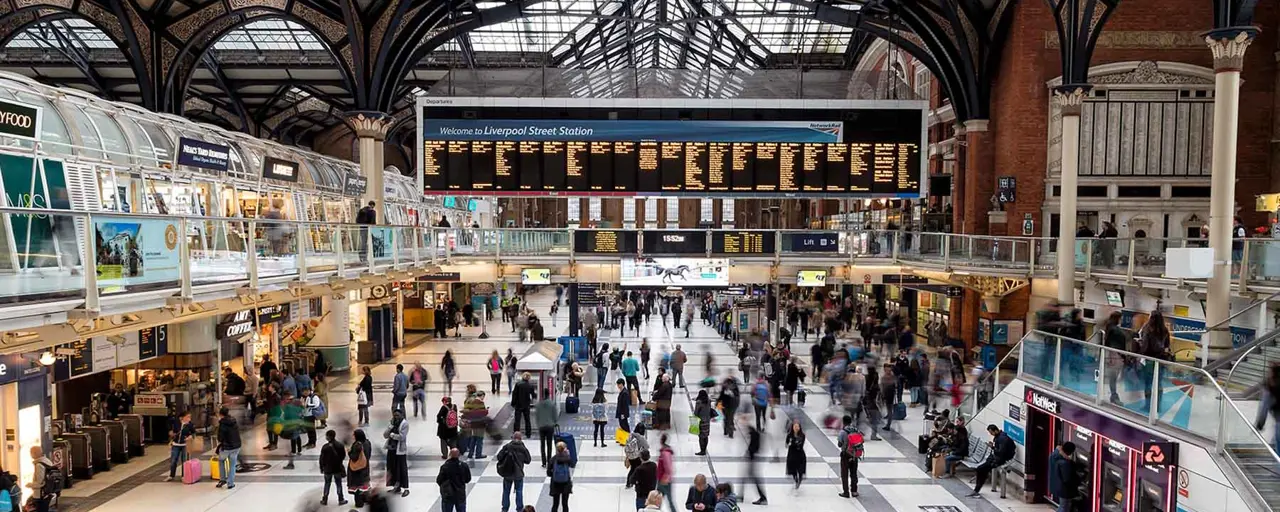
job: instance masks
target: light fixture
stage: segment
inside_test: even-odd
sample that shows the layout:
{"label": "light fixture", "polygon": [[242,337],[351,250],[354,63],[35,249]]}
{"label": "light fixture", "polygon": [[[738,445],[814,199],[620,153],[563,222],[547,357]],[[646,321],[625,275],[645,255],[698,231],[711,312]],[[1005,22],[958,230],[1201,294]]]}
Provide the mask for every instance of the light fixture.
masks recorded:
{"label": "light fixture", "polygon": [[42,353],[39,359],[39,363],[44,366],[52,366],[56,362],[57,358],[51,351],[46,351]]}

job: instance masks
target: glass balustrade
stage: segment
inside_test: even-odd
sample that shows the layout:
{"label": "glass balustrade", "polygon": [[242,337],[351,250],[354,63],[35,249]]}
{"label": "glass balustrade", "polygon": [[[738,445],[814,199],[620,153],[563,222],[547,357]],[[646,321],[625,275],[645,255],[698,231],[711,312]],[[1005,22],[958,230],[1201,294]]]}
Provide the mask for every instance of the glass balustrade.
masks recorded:
{"label": "glass balustrade", "polygon": [[[47,211],[38,213],[5,214],[5,228],[9,236],[0,237],[0,244],[5,246],[5,258],[0,258],[0,301],[29,300],[33,298],[60,298],[83,297],[85,288],[84,269],[81,256],[85,230],[89,228],[85,216]],[[116,243],[115,252],[107,256],[123,261],[129,252],[126,247]]]}
{"label": "glass balustrade", "polygon": [[296,275],[298,268],[297,256],[298,252],[298,224],[289,222],[257,220],[252,225],[254,241],[254,248],[256,253],[259,278],[267,278],[292,275]]}
{"label": "glass balustrade", "polygon": [[[246,221],[188,219],[186,225],[188,249],[190,253],[190,270],[192,286],[199,285],[248,280],[248,253],[249,227]],[[179,256],[175,250],[174,255]]]}

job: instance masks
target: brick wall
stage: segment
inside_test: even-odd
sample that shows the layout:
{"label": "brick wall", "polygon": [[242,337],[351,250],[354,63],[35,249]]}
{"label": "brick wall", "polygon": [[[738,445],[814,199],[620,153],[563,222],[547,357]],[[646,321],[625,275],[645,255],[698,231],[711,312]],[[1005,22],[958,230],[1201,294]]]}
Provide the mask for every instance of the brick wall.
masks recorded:
{"label": "brick wall", "polygon": [[[994,173],[981,179],[994,181],[997,176],[1012,175],[1018,179],[1018,201],[1009,208],[1009,222],[1020,221],[1025,213],[1032,214],[1039,233],[1042,228],[1041,207],[1046,194],[1045,179],[1049,91],[1045,83],[1061,74],[1060,51],[1046,45],[1046,35],[1055,33],[1052,15],[1044,2],[1019,2],[1014,6],[1012,25],[1001,55],[992,95],[991,126],[995,154]],[[1207,47],[1190,39],[1188,34],[1209,30],[1212,18],[1211,2],[1197,0],[1127,0],[1121,3],[1104,28],[1104,33],[1124,33],[1128,42],[1121,44],[1101,44],[1095,51],[1091,64],[1144,60],[1181,62],[1212,68],[1212,57]],[[1269,141],[1271,137],[1273,95],[1276,84],[1275,50],[1277,9],[1273,2],[1259,2],[1254,23],[1264,29],[1246,55],[1243,76],[1237,167],[1236,203],[1252,216],[1253,194],[1270,189],[1271,181]],[[1134,43],[1133,33],[1143,31],[1162,32],[1166,39],[1175,41],[1172,48],[1155,48],[1159,43]]]}

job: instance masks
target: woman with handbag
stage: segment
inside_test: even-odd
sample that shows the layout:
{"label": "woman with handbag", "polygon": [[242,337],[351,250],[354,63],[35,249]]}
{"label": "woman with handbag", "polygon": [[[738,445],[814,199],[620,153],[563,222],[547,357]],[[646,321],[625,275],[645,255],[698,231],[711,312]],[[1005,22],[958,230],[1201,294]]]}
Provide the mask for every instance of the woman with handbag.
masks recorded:
{"label": "woman with handbag", "polygon": [[355,502],[355,508],[363,507],[365,495],[370,490],[370,458],[372,451],[372,446],[363,430],[357,429],[354,433],[354,439],[348,451],[348,492],[352,495]]}
{"label": "woman with handbag", "polygon": [[698,393],[694,406],[694,414],[697,419],[699,451],[693,455],[699,456],[706,456],[709,439],[710,426],[713,415],[713,410],[707,390],[703,389]]}

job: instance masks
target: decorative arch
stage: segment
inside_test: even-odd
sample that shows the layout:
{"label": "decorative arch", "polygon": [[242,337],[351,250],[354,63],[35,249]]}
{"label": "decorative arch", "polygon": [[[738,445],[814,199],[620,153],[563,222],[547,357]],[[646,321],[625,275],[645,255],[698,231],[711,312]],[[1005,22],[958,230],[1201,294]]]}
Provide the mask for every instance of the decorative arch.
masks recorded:
{"label": "decorative arch", "polygon": [[289,108],[282,111],[263,121],[262,125],[264,129],[269,130],[268,135],[273,139],[279,136],[282,129],[290,124],[301,115],[311,113],[319,112],[344,123],[341,111],[319,98],[310,97]]}
{"label": "decorative arch", "polygon": [[352,57],[345,24],[330,17],[296,0],[286,6],[284,0],[250,0],[230,1],[234,9],[228,11],[221,2],[212,3],[169,25],[167,33],[181,43],[181,47],[166,40],[161,43],[163,67],[165,104],[180,106],[200,60],[225,34],[253,22],[274,19],[281,19],[299,24],[314,34],[330,55],[342,78],[347,90],[356,96],[355,78],[352,72]]}

